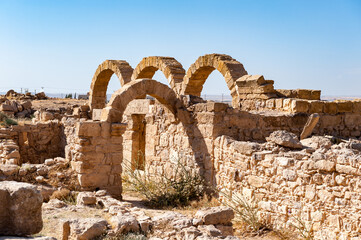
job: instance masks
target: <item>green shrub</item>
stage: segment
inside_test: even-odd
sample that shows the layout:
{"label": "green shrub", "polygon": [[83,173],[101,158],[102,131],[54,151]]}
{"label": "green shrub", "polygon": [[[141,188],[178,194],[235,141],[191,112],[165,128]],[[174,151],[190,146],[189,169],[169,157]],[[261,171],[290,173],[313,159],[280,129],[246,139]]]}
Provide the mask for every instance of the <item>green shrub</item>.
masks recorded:
{"label": "green shrub", "polygon": [[125,170],[123,176],[123,180],[130,186],[130,190],[140,193],[146,198],[148,204],[153,207],[163,208],[164,207],[172,207],[187,206],[193,201],[200,200],[205,195],[207,188],[202,177],[191,168],[184,166],[179,159],[177,160],[171,173],[167,172],[158,176],[149,175],[148,171],[132,170],[136,168],[131,164],[124,164]]}
{"label": "green shrub", "polygon": [[71,99],[72,97],[72,93],[68,94],[67,95],[66,93],[65,98],[67,98]]}
{"label": "green shrub", "polygon": [[1,126],[5,126],[18,125],[18,122],[15,120],[10,118],[6,115],[0,112],[0,124]]}
{"label": "green shrub", "polygon": [[8,118],[5,120],[5,124],[8,126],[13,125],[18,125],[18,122],[12,119]]}

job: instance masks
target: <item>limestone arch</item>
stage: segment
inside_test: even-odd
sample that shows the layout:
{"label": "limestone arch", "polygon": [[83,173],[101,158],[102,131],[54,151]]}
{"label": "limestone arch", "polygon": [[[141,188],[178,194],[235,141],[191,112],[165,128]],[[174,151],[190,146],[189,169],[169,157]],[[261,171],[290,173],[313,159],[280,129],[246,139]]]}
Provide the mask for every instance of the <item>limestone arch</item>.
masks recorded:
{"label": "limestone arch", "polygon": [[[202,134],[200,130],[196,124],[190,124],[195,121],[191,113],[186,109],[180,96],[173,91],[170,87],[155,80],[149,79],[137,79],[126,84],[116,91],[112,96],[106,107],[102,109],[100,120],[112,124],[117,124],[122,122],[122,118],[128,104],[133,100],[145,95],[149,95],[155,98],[172,112],[183,126],[186,134],[188,137],[189,145],[193,152],[195,157],[198,150],[199,149],[205,149],[204,156],[210,156],[207,145],[203,137],[197,138],[191,137],[195,135],[200,137]],[[205,172],[203,176],[209,184],[213,184],[214,180],[213,169],[206,169],[206,165],[207,157],[196,157],[195,159],[195,163],[199,170],[204,170]]]}
{"label": "limestone arch", "polygon": [[157,99],[161,103],[167,107],[175,115],[177,111],[177,106],[180,106],[180,101],[174,91],[166,85],[159,82],[155,80],[149,79],[138,79],[130,82],[126,84],[121,88],[114,93],[106,107],[102,109],[101,117],[101,121],[113,122],[121,122],[123,114],[129,102],[142,96],[149,95]]}
{"label": "limestone arch", "polygon": [[132,77],[132,81],[133,80],[144,78],[151,79],[154,75],[157,70],[159,70],[163,72],[165,76],[168,80],[170,86],[177,94],[179,89],[182,84],[185,75],[185,71],[182,65],[177,60],[172,57],[151,56],[149,57],[144,57],[134,70]]}
{"label": "limestone arch", "polygon": [[216,69],[222,74],[231,93],[232,98],[235,99],[237,96],[235,85],[236,80],[242,76],[248,74],[242,64],[228,55],[222,54],[208,54],[199,57],[189,68],[184,78],[181,94],[186,95],[191,95],[200,96],[205,82],[210,74]]}
{"label": "limestone arch", "polygon": [[129,64],[129,63],[123,60],[106,60],[99,65],[94,75],[91,83],[89,101],[91,109],[101,109],[105,107],[106,103],[106,93],[109,81],[112,75],[115,74],[118,78],[120,82],[121,86],[131,81],[131,76],[133,72],[133,68]]}

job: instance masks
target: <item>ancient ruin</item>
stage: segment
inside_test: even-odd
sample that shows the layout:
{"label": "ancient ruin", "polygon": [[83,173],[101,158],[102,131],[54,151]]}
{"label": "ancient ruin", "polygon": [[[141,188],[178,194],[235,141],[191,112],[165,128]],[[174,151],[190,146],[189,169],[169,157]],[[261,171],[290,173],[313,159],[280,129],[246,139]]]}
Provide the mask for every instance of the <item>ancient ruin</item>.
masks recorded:
{"label": "ancient ruin", "polygon": [[[21,166],[25,164],[44,164],[46,160],[59,158],[55,162],[69,162],[81,191],[95,191],[104,190],[113,197],[122,199],[122,174],[125,162],[135,162],[138,170],[145,170],[146,174],[160,175],[173,170],[177,160],[181,160],[205,179],[206,184],[231,195],[240,194],[249,201],[257,204],[260,216],[277,229],[288,228],[296,215],[312,229],[315,239],[356,239],[361,236],[360,192],[361,182],[361,100],[345,101],[325,101],[320,99],[321,90],[298,89],[294,90],[274,89],[274,81],[265,79],[263,75],[249,75],[242,64],[230,56],[222,54],[208,54],[198,58],[186,72],[179,61],[171,57],[145,57],[134,69],[124,60],[105,60],[96,70],[90,86],[90,96],[88,104],[60,110],[38,109],[32,123],[0,129],[0,167],[2,180],[18,180],[33,174],[38,183],[47,182],[47,174],[27,173]],[[200,97],[204,83],[214,69],[222,74],[232,97],[232,103],[205,101]],[[106,94],[108,83],[113,74],[117,75],[121,86],[107,103]],[[16,105],[5,99],[1,101],[0,110],[22,112],[27,102]],[[169,82],[168,86],[152,79],[157,70],[162,71]],[[144,159],[137,158],[140,151],[144,154]],[[69,227],[80,222],[68,222]]]}

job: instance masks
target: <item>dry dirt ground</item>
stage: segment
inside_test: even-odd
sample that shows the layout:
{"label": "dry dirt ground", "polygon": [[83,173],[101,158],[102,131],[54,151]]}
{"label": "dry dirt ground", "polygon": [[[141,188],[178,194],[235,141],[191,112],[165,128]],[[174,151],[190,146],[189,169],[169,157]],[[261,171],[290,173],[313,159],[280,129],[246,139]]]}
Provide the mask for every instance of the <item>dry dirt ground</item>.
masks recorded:
{"label": "dry dirt ground", "polygon": [[76,105],[83,105],[88,103],[90,101],[88,100],[68,99],[48,99],[46,100],[33,100],[32,103],[32,108],[36,110],[40,109],[41,108],[45,108],[50,109],[54,108],[56,109],[61,108],[65,108]]}

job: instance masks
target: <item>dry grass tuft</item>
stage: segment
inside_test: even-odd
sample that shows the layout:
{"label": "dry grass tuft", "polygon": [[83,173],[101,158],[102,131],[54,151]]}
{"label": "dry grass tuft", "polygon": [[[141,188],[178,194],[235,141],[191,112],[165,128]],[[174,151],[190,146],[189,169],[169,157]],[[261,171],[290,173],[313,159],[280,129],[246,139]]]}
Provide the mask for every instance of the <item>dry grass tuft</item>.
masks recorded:
{"label": "dry grass tuft", "polygon": [[68,204],[75,205],[76,203],[77,194],[73,192],[66,188],[62,188],[62,189],[54,191],[55,192],[51,195],[50,199],[57,199],[63,201]]}

